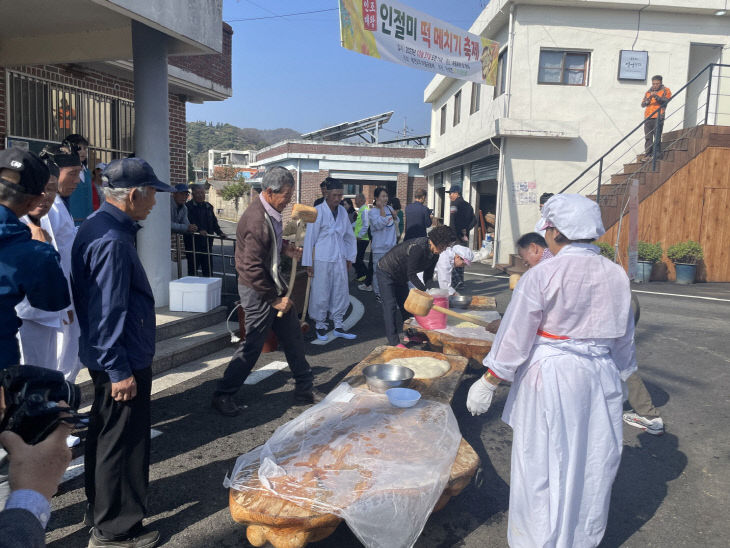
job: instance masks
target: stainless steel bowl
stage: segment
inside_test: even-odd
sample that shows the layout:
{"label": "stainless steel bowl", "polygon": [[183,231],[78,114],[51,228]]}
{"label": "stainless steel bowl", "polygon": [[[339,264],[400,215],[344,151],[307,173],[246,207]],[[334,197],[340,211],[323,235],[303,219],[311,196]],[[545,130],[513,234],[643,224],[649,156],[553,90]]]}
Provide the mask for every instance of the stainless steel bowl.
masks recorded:
{"label": "stainless steel bowl", "polygon": [[468,308],[472,301],[472,297],[464,295],[451,295],[449,298],[449,306],[452,308],[459,308],[464,309]]}
{"label": "stainless steel bowl", "polygon": [[393,364],[373,364],[364,368],[363,371],[367,384],[371,391],[382,393],[391,388],[400,387],[407,387],[414,376],[414,372],[409,368]]}

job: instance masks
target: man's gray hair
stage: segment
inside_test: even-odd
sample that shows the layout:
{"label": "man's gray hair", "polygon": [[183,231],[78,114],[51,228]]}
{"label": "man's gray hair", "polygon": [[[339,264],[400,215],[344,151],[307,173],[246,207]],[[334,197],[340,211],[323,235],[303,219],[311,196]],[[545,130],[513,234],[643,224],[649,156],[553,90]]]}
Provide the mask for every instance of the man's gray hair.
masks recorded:
{"label": "man's gray hair", "polygon": [[289,186],[294,186],[295,182],[293,177],[289,170],[280,166],[276,166],[267,170],[262,179],[262,189],[265,190],[270,189],[275,193],[279,193],[284,191],[284,187]]}
{"label": "man's gray hair", "polygon": [[123,203],[126,199],[129,193],[134,189],[140,190],[144,197],[147,193],[148,186],[137,186],[139,187],[119,188],[113,188],[107,187],[103,188],[105,198],[116,202]]}

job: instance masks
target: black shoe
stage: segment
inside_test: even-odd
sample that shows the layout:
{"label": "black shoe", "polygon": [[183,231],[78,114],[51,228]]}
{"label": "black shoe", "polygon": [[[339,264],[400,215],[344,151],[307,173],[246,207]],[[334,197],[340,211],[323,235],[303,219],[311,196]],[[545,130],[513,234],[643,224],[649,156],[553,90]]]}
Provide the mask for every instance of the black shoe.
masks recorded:
{"label": "black shoe", "polygon": [[95,528],[92,532],[87,548],[99,548],[103,547],[110,548],[154,548],[159,542],[160,536],[158,531],[143,531],[137,536],[123,540],[107,540],[97,535]]}
{"label": "black shoe", "polygon": [[228,394],[213,395],[211,404],[214,409],[224,416],[233,417],[239,415],[241,411],[241,407],[236,404],[232,395]]}
{"label": "black shoe", "polygon": [[326,396],[326,395],[322,393],[317,390],[313,390],[305,392],[294,392],[294,405],[309,405],[318,403],[322,401]]}

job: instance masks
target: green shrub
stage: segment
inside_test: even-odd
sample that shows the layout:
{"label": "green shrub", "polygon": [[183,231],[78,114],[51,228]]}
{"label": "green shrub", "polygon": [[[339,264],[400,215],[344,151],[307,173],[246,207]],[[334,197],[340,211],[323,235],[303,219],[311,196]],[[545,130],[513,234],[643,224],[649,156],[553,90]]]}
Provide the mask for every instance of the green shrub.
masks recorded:
{"label": "green shrub", "polygon": [[667,255],[670,260],[675,263],[694,264],[703,259],[703,251],[700,244],[691,240],[677,243],[667,248]]}
{"label": "green shrub", "polygon": [[638,256],[638,260],[653,263],[661,261],[663,253],[661,242],[654,244],[642,241],[639,241],[637,246]]}
{"label": "green shrub", "polygon": [[615,251],[613,246],[606,242],[596,242],[596,245],[599,247],[601,255],[613,261],[614,261],[615,257]]}

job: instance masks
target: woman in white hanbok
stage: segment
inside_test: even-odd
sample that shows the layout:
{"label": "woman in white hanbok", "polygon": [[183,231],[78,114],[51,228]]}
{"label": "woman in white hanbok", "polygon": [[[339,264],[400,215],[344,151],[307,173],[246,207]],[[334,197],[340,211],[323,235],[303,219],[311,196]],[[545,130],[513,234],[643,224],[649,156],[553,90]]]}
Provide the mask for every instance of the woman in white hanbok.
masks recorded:
{"label": "woman in white hanbok", "polygon": [[597,203],[578,195],[556,195],[547,202],[542,213],[547,243],[555,257],[530,269],[519,281],[488,356],[483,361],[488,370],[470,389],[466,407],[475,415],[486,412],[499,381],[512,382],[502,419],[513,428],[509,513],[508,540],[511,547],[590,547],[599,545],[606,527],[611,489],[620,461],[622,445],[622,380],[636,370],[633,317],[630,312],[630,290],[628,278],[622,268],[599,255],[598,248],[589,243],[605,233]]}

